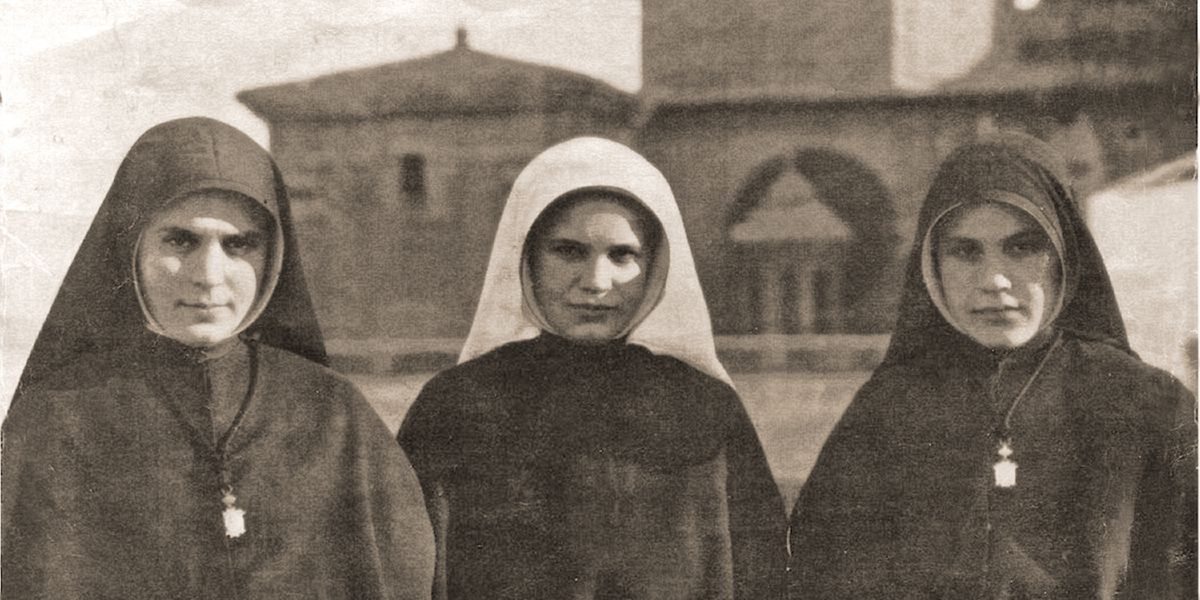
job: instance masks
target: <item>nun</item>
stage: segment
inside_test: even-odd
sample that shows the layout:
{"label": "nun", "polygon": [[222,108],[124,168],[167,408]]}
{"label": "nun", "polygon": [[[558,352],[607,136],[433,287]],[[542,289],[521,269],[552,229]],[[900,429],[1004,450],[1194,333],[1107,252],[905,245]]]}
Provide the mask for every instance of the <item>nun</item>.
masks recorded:
{"label": "nun", "polygon": [[324,345],[301,270],[285,188],[269,154],[239,130],[208,118],[187,118],[158,124],[140,137],[126,156],[63,282],[33,350],[3,426],[2,558],[4,598],[273,598],[390,599],[428,598],[433,572],[433,540],[416,474],[377,415],[351,383],[327,368]]}
{"label": "nun", "polygon": [[754,428],[715,353],[710,322],[678,209],[668,183],[649,162],[623,145],[599,138],[578,138],[553,146],[534,159],[516,179],[501,217],[475,319],[458,364],[428,381],[406,416],[398,436],[421,480],[438,545],[434,598],[689,599],[765,599],[781,597],[786,566],[786,513]]}
{"label": "nun", "polygon": [[895,331],[882,364],[858,393],[825,444],[790,518],[790,598],[1055,598],[1088,599],[1196,597],[1196,430],[1194,397],[1172,376],[1141,361],[1131,350],[1103,261],[1074,201],[1062,160],[1045,143],[1016,133],[985,137],[953,151],[936,175],[921,210]]}

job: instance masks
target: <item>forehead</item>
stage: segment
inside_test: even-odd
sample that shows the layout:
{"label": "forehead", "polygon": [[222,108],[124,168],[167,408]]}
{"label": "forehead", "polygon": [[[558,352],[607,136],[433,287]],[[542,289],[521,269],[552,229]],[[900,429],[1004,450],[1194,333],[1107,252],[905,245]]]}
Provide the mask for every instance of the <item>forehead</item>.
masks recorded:
{"label": "forehead", "polygon": [[618,238],[628,243],[641,242],[644,237],[644,229],[637,213],[616,198],[608,195],[599,194],[576,200],[564,209],[550,225],[549,229],[550,237],[593,238]]}
{"label": "forehead", "polygon": [[238,231],[266,230],[269,217],[257,203],[249,198],[237,193],[220,190],[203,190],[182,196],[154,215],[151,225],[160,227],[167,226],[190,228],[221,224],[230,225]]}
{"label": "forehead", "polygon": [[981,240],[998,240],[1022,233],[1031,232],[1045,233],[1035,219],[1017,207],[997,202],[988,202],[960,207],[944,217],[943,236],[950,238],[963,238]]}

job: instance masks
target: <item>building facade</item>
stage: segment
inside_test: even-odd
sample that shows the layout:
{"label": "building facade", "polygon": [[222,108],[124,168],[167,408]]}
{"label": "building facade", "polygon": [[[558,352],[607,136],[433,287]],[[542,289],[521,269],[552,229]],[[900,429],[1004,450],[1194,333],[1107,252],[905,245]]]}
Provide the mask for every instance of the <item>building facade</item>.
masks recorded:
{"label": "building facade", "polygon": [[636,97],[582,75],[475,52],[461,31],[455,48],[429,57],[239,93],[239,99],[269,123],[271,147],[289,188],[298,225],[303,259],[322,326],[332,338],[443,338],[463,336],[469,327],[495,230],[509,186],[526,163],[551,144],[580,135],[597,135],[628,141],[637,106]]}
{"label": "building facade", "polygon": [[598,134],[632,145],[662,170],[677,194],[717,332],[728,336],[796,336],[885,333],[894,319],[900,280],[920,201],[937,165],[953,147],[989,130],[1021,129],[1047,140],[1065,154],[1083,195],[1109,181],[1176,157],[1196,146],[1196,5],[1181,2],[1046,0],[1028,11],[1024,3],[983,1],[992,27],[988,49],[968,70],[927,89],[913,90],[893,83],[901,9],[927,0],[716,0],[644,0],[643,5],[643,89],[635,97],[578,74],[489,55],[470,48],[461,32],[455,49],[429,57],[244,92],[238,97],[271,125],[271,145],[295,197],[304,253],[322,321],[332,338],[457,338],[466,334],[506,191],[524,163],[552,143],[577,135]]}

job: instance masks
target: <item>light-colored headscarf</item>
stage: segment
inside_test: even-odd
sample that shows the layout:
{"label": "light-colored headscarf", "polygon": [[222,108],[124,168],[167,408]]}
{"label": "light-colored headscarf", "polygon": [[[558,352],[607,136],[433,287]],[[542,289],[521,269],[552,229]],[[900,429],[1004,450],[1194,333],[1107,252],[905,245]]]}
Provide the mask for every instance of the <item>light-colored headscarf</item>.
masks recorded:
{"label": "light-colored headscarf", "polygon": [[499,223],[475,318],[459,359],[460,364],[509,342],[535,338],[543,329],[550,330],[532,296],[532,285],[523,266],[525,241],[536,219],[553,201],[569,193],[584,190],[611,191],[639,201],[659,220],[664,234],[647,274],[646,297],[627,330],[627,343],[640,345],[657,354],[672,356],[717,379],[731,384],[730,378],[716,356],[710,319],[676,200],[666,180],[646,159],[622,144],[601,138],[583,137],[563,142],[544,151],[527,165],[513,185]]}

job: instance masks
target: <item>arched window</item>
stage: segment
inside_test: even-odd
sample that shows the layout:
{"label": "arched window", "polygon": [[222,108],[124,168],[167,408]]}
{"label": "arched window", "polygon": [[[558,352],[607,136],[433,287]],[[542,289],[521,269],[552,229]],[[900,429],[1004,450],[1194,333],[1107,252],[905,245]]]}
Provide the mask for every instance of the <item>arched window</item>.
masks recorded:
{"label": "arched window", "polygon": [[852,230],[817,197],[808,181],[795,172],[786,172],[776,179],[745,219],[731,228],[730,234],[735,243],[755,248],[758,268],[757,281],[749,283],[757,288],[758,331],[762,333],[822,333],[839,331],[843,328],[841,290],[847,246],[853,242]]}
{"label": "arched window", "polygon": [[738,254],[725,284],[738,295],[738,302],[745,306],[732,330],[743,333],[874,333],[887,330],[893,322],[898,292],[895,221],[889,193],[877,176],[859,161],[839,152],[823,149],[802,149],[791,155],[779,156],[764,162],[746,177],[727,219],[727,233]]}

